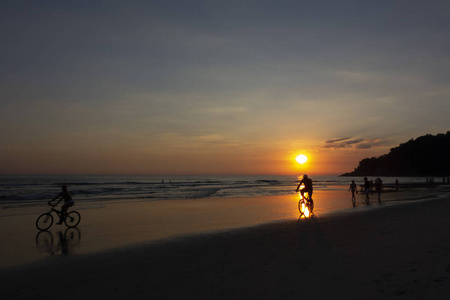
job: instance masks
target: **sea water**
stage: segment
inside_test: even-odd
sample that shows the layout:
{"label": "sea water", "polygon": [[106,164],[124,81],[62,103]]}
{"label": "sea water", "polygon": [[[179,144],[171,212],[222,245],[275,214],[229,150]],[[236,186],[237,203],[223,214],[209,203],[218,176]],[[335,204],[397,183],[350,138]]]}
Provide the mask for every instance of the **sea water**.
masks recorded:
{"label": "sea water", "polygon": [[[204,176],[82,176],[78,175],[12,176],[1,175],[0,180],[0,254],[0,268],[33,261],[38,259],[78,253],[83,254],[140,244],[157,242],[176,237],[215,232],[281,221],[301,219],[298,209],[298,195],[294,192],[301,177],[293,176]],[[393,191],[382,194],[383,203],[378,205],[375,193],[371,198],[371,205],[365,204],[363,192],[358,194],[357,205],[353,208],[348,189],[351,180],[356,180],[358,185],[363,185],[363,178],[356,178],[333,176],[310,176],[314,185],[315,219],[319,220],[329,215],[348,214],[395,205],[396,200],[421,199],[434,196],[425,186],[426,193],[417,189],[402,188],[402,184],[423,184],[427,178],[400,178],[401,192],[395,192],[395,178],[382,178],[386,190]],[[35,228],[35,218],[48,209],[44,202],[56,197],[65,183],[76,201],[76,210],[82,214],[82,221],[79,227],[68,229],[64,226],[53,225],[48,231],[41,232]]]}
{"label": "sea water", "polygon": [[[153,176],[79,175],[0,175],[0,204],[31,205],[52,199],[60,192],[62,185],[67,185],[69,190],[76,201],[133,200],[141,200],[146,201],[172,199],[187,199],[266,196],[294,194],[298,183],[301,178],[297,176],[263,175],[197,175]],[[314,190],[347,190],[352,179],[359,185],[363,185],[363,178],[358,177],[322,176],[309,176],[313,179]],[[401,184],[425,183],[426,178],[403,177],[398,179]],[[382,182],[387,187],[395,185],[396,178],[384,177]]]}

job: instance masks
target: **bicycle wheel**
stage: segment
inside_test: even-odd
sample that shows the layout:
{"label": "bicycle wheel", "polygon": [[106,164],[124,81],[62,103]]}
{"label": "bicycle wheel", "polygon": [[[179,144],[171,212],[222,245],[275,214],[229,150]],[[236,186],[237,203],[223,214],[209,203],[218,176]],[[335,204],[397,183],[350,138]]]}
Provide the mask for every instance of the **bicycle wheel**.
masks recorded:
{"label": "bicycle wheel", "polygon": [[310,213],[312,213],[314,208],[314,203],[312,199],[309,201],[309,209]]}
{"label": "bicycle wheel", "polygon": [[51,232],[47,231],[39,231],[36,236],[36,245],[39,246],[44,246],[53,245],[53,236]]}
{"label": "bicycle wheel", "polygon": [[302,200],[304,199],[300,200],[298,204],[298,208],[300,213],[301,214],[303,215],[305,211],[306,207],[306,204],[304,200]]}
{"label": "bicycle wheel", "polygon": [[70,211],[66,216],[64,220],[64,222],[66,225],[66,226],[70,228],[75,227],[80,223],[81,218],[80,214],[76,211]]}
{"label": "bicycle wheel", "polygon": [[37,218],[36,223],[36,227],[40,230],[44,231],[48,229],[52,226],[53,222],[53,218],[52,214],[48,213],[44,213]]}
{"label": "bicycle wheel", "polygon": [[67,228],[64,233],[64,237],[66,241],[77,242],[81,239],[81,233],[79,229],[77,228]]}

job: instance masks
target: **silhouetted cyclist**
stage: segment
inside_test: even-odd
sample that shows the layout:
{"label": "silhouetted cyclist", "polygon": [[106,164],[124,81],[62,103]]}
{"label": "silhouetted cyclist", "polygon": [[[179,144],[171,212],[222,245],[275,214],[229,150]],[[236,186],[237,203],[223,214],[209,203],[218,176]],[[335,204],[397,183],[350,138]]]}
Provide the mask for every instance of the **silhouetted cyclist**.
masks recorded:
{"label": "silhouetted cyclist", "polygon": [[[309,200],[312,204],[313,202],[312,197],[313,191],[313,187],[312,180],[309,178],[308,177],[306,173],[305,175],[304,173],[303,178],[299,183],[297,187],[296,192],[300,191],[301,196],[304,197],[304,192],[308,193],[308,202]],[[301,190],[300,188],[303,183],[304,186]]]}
{"label": "silhouetted cyclist", "polygon": [[57,199],[59,199],[56,205],[63,200],[64,200],[64,204],[62,205],[61,210],[62,213],[59,222],[56,224],[62,224],[68,208],[74,205],[74,202],[71,195],[67,189],[67,186],[63,184],[61,193],[53,199],[50,201],[53,201]]}

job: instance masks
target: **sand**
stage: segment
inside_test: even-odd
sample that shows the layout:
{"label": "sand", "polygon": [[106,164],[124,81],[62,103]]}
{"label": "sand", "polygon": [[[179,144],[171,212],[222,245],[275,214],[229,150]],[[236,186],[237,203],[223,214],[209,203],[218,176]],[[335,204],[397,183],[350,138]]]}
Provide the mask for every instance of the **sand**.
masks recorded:
{"label": "sand", "polygon": [[[287,216],[269,224],[191,235],[185,234],[173,239],[145,242],[140,231],[138,239],[131,237],[122,244],[114,246],[71,255],[61,255],[65,245],[59,245],[55,255],[0,268],[0,294],[2,299],[119,299],[326,299],[334,298],[359,299],[448,299],[450,295],[450,198],[445,198],[394,205],[373,205],[374,210],[360,207],[337,214],[317,214],[314,218],[298,219]],[[136,220],[139,225],[122,225],[134,232],[145,226],[145,219],[138,216]],[[125,211],[134,205],[117,202],[112,211]],[[85,244],[84,235],[94,225],[79,227],[83,234],[80,240]],[[85,217],[96,210],[87,208],[83,213]],[[36,218],[30,214],[29,219]]]}
{"label": "sand", "polygon": [[[48,232],[40,233],[35,227],[35,220],[47,207],[45,202],[29,207],[23,207],[5,204],[0,206],[0,238],[4,242],[0,244],[0,268],[33,262],[37,260],[59,255],[86,254],[162,240],[175,237],[201,233],[208,233],[257,225],[282,220],[292,220],[298,218],[298,195],[256,197],[192,199],[184,200],[141,201],[133,199],[118,201],[104,201],[100,202],[78,201],[74,208],[81,213],[82,221],[76,230],[67,230],[65,226],[52,226]],[[335,210],[352,208],[346,191],[319,191],[316,196],[321,199],[316,206],[317,215],[323,216]],[[359,209],[366,209],[364,203]]]}

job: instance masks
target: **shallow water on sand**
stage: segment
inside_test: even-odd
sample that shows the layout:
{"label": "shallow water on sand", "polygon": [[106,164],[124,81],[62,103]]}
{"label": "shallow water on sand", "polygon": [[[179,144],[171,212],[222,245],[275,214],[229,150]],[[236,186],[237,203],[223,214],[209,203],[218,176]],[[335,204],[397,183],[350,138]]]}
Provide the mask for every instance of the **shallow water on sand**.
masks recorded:
{"label": "shallow water on sand", "polygon": [[[299,218],[298,205],[298,195],[229,198],[209,198],[185,200],[143,201],[133,200],[80,203],[73,208],[82,214],[81,224],[75,229],[68,229],[63,225],[54,225],[46,232],[39,232],[35,227],[35,221],[38,215],[45,211],[45,206],[20,207],[1,210],[0,217],[0,267],[11,266],[43,259],[71,255],[84,254],[147,243],[151,243],[181,236],[214,232],[258,225],[283,220],[295,220]],[[377,209],[398,203],[394,200],[432,197],[440,193],[436,191],[415,189],[414,191],[382,193],[382,204],[378,203],[376,194],[371,194],[371,205],[365,205],[363,193],[358,194],[356,207],[352,206],[350,193],[344,190],[320,190],[314,192],[315,206],[314,212],[317,219],[334,214],[353,213],[370,209]]]}

